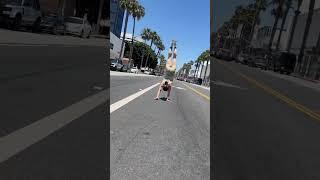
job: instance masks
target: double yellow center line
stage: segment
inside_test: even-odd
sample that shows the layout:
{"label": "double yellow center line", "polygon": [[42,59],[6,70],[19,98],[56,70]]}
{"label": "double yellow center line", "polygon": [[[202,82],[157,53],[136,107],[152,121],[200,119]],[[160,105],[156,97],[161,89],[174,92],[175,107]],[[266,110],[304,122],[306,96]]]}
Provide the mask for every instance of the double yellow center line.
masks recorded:
{"label": "double yellow center line", "polygon": [[320,114],[319,114],[315,112],[303,105],[302,105],[286,96],[278,92],[271,88],[266,85],[259,82],[254,79],[247,76],[242,73],[236,71],[225,65],[221,63],[220,63],[231,71],[237,74],[248,81],[249,82],[268,93],[281,100],[288,104],[290,106],[302,112],[312,118],[320,121]]}
{"label": "double yellow center line", "polygon": [[210,97],[195,89],[189,86],[184,83],[182,83],[182,84],[191,90],[204,98],[209,101],[210,101]]}

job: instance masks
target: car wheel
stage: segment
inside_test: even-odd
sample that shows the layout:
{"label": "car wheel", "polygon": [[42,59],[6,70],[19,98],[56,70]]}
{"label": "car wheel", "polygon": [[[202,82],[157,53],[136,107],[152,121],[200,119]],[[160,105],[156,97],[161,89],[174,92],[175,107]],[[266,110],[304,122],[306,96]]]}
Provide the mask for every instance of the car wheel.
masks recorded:
{"label": "car wheel", "polygon": [[90,31],[87,36],[88,40],[89,39],[91,35],[91,31]]}
{"label": "car wheel", "polygon": [[12,26],[12,29],[15,30],[19,30],[21,26],[22,18],[20,14],[17,14],[15,18],[14,19]]}
{"label": "car wheel", "polygon": [[32,32],[37,33],[35,32],[39,32],[41,20],[42,19],[38,18],[37,19],[34,23],[32,28]]}
{"label": "car wheel", "polygon": [[83,38],[84,36],[84,31],[82,30],[80,34],[80,38]]}

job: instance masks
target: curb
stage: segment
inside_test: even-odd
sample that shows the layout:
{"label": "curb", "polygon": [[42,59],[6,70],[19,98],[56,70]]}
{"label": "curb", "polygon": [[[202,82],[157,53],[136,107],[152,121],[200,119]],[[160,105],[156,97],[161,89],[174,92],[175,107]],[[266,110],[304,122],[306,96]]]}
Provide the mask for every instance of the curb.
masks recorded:
{"label": "curb", "polygon": [[316,84],[320,83],[320,81],[312,79],[302,77],[302,76],[295,74],[290,75],[293,77],[294,77],[304,80],[315,83],[318,83]]}

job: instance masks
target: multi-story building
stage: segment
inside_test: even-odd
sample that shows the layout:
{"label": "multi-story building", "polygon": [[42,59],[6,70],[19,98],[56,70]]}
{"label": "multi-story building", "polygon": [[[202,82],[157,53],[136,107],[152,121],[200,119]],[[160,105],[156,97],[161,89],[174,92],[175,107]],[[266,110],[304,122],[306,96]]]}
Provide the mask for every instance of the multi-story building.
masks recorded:
{"label": "multi-story building", "polygon": [[110,30],[113,34],[119,38],[120,38],[122,28],[124,13],[125,12],[120,6],[119,1],[121,0],[110,0]]}
{"label": "multi-story building", "polygon": [[[119,57],[121,49],[122,40],[120,38],[122,27],[123,21],[124,11],[120,6],[119,1],[121,0],[110,0],[110,58],[114,59]],[[124,50],[125,44],[121,53],[123,57]]]}
{"label": "multi-story building", "polygon": [[[303,76],[312,79],[320,80],[320,23],[319,25],[320,17],[320,1],[315,0],[314,12],[307,40],[305,46],[304,57],[300,63],[301,67],[298,73]],[[310,0],[304,0],[301,6],[301,14],[299,15],[294,33],[290,51],[298,55],[300,51],[303,39],[303,37],[306,25],[307,15],[308,17],[309,6]],[[289,18],[293,20],[293,17]],[[291,25],[290,27],[291,31],[292,29]]]}

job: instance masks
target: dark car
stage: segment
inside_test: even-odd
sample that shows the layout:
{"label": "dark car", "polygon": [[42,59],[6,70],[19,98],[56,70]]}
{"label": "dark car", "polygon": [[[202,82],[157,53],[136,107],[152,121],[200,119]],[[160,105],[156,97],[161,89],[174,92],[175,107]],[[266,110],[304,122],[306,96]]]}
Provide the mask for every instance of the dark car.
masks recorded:
{"label": "dark car", "polygon": [[256,56],[254,59],[254,63],[256,68],[257,67],[264,70],[267,70],[267,59],[261,56]]}
{"label": "dark car", "polygon": [[283,52],[279,53],[274,53],[272,57],[272,59],[270,59],[270,65],[269,65],[271,69],[272,69],[276,72],[280,72],[282,75],[282,73],[291,74],[294,70],[294,68],[296,60],[296,55],[291,53],[286,52]]}
{"label": "dark car", "polygon": [[62,34],[64,35],[66,31],[66,27],[64,19],[64,17],[54,14],[50,14],[50,15],[43,17],[43,18],[42,22],[40,26],[41,26],[42,31],[48,32],[56,35],[57,34]]}

